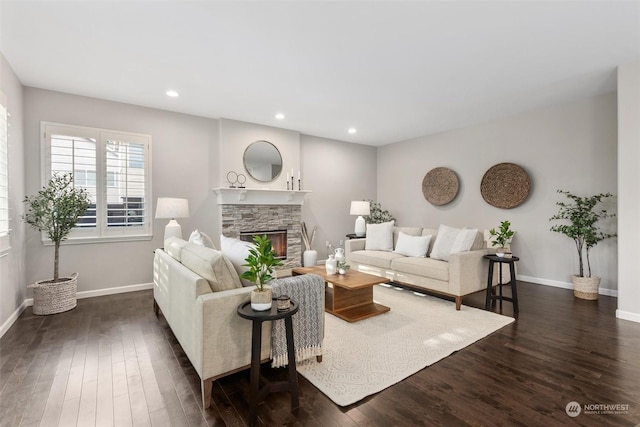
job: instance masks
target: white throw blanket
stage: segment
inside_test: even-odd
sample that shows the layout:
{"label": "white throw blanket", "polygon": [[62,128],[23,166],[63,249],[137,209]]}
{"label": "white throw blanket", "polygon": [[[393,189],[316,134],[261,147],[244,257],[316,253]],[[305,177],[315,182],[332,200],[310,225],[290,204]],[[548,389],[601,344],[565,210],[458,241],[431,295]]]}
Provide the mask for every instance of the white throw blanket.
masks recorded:
{"label": "white throw blanket", "polygon": [[[274,296],[287,295],[299,305],[299,310],[292,318],[294,337],[294,344],[296,355],[296,362],[322,355],[322,346],[324,334],[324,281],[319,275],[308,274],[275,280],[271,284]],[[273,368],[286,366],[288,362],[285,327],[284,319],[272,321],[272,348],[271,353]]]}

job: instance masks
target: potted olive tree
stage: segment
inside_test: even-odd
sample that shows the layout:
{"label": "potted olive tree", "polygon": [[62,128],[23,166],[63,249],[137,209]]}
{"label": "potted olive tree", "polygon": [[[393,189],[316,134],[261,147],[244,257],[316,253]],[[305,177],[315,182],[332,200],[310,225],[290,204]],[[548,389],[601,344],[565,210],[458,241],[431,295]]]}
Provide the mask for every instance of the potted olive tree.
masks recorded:
{"label": "potted olive tree", "polygon": [[39,315],[60,313],[74,308],[77,304],[76,296],[77,286],[77,274],[75,273],[70,277],[59,278],[59,251],[61,242],[65,239],[75,226],[80,216],[84,214],[90,205],[89,195],[85,189],[73,187],[72,174],[60,174],[52,177],[46,186],[41,189],[37,194],[25,197],[26,212],[22,217],[25,222],[40,232],[44,232],[54,245],[54,260],[53,279],[39,281],[29,286],[34,292],[33,313]]}
{"label": "potted olive tree", "polygon": [[551,226],[551,231],[558,232],[565,235],[573,240],[578,253],[579,267],[579,274],[571,276],[574,287],[574,295],[580,299],[597,300],[601,278],[597,276],[592,276],[590,260],[590,250],[601,241],[609,238],[616,237],[617,233],[606,233],[601,230],[598,223],[602,219],[614,217],[616,215],[605,210],[597,207],[605,198],[613,197],[612,193],[601,193],[586,197],[577,196],[567,191],[559,190],[557,192],[563,194],[570,200],[566,202],[555,202],[559,208],[559,212],[551,217],[549,221],[561,220],[566,222]]}
{"label": "potted olive tree", "polygon": [[256,311],[263,311],[270,310],[272,305],[272,288],[266,284],[274,278],[274,271],[275,267],[282,265],[281,260],[275,257],[272,247],[272,242],[266,235],[260,236],[258,235],[253,238],[255,246],[249,250],[249,255],[245,260],[247,263],[243,265],[250,268],[242,274],[243,278],[255,283],[256,287],[251,294],[251,308]]}

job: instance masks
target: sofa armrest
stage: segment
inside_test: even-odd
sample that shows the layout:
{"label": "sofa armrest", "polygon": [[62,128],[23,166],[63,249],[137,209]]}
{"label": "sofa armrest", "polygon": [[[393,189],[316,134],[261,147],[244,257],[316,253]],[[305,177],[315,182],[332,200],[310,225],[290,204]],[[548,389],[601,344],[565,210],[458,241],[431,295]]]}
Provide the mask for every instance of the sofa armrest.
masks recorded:
{"label": "sofa armrest", "polygon": [[488,249],[476,250],[458,253],[450,255],[449,264],[449,292],[454,295],[462,296],[482,290],[486,288],[488,269],[488,261],[482,257],[490,252]]}
{"label": "sofa armrest", "polygon": [[345,257],[348,262],[349,260],[349,256],[351,252],[360,250],[364,250],[366,245],[366,238],[359,238],[355,239],[350,239],[345,241]]}
{"label": "sofa armrest", "polygon": [[[203,372],[198,372],[203,379],[217,377],[250,365],[251,357],[252,322],[239,316],[236,308],[242,303],[250,300],[250,294],[254,287],[244,287],[220,292],[214,292],[202,295],[197,298],[195,307],[196,313],[196,319],[195,326],[198,330],[196,335],[201,340],[196,357],[200,358],[199,364],[194,361],[194,367],[200,365]],[[269,357],[271,346],[271,322],[262,322],[262,341],[261,356],[263,360]]]}

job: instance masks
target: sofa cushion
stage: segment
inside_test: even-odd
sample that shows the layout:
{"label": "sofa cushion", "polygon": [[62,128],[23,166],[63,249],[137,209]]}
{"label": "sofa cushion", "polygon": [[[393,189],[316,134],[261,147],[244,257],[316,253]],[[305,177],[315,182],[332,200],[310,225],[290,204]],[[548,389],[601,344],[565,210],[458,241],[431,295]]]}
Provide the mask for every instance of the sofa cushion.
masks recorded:
{"label": "sofa cushion", "polygon": [[365,250],[393,251],[393,229],[394,221],[390,221],[385,223],[375,224],[367,224],[366,229],[366,235]]}
{"label": "sofa cushion", "polygon": [[189,243],[182,248],[182,264],[208,281],[212,291],[216,292],[226,290],[238,288],[242,286],[237,273],[232,264],[222,253],[216,250],[191,243]]}
{"label": "sofa cushion", "polygon": [[254,243],[243,241],[238,239],[227,237],[221,234],[220,238],[221,244],[221,251],[225,257],[227,257],[233,265],[238,275],[239,275],[242,286],[246,287],[255,285],[254,283],[242,278],[242,274],[250,268],[245,266],[247,257],[249,256],[249,250],[255,247]]}
{"label": "sofa cushion", "polygon": [[449,261],[449,254],[456,253],[467,251],[471,249],[478,236],[478,229],[460,229],[440,224],[435,243],[430,256],[431,258],[445,261]]}
{"label": "sofa cushion", "polygon": [[427,252],[431,238],[431,236],[418,236],[406,234],[400,230],[397,242],[395,246],[394,252],[403,255],[411,257],[426,257]]}
{"label": "sofa cushion", "polygon": [[427,228],[423,228],[422,231],[421,235],[424,236],[430,235],[431,236],[429,247],[427,254],[428,257],[431,252],[432,252],[436,239],[438,231],[438,229]]}
{"label": "sofa cushion", "polygon": [[205,233],[195,229],[191,234],[189,238],[189,243],[193,243],[198,245],[207,247],[217,249],[214,244],[210,237]]}
{"label": "sofa cushion", "polygon": [[427,277],[445,282],[449,280],[449,263],[444,261],[429,258],[407,257],[395,259],[391,262],[391,268],[397,272]]}
{"label": "sofa cushion", "polygon": [[393,247],[396,248],[400,232],[401,232],[407,235],[414,236],[420,236],[422,231],[422,227],[394,227],[393,230]]}
{"label": "sofa cushion", "polygon": [[393,252],[381,251],[376,251],[363,250],[351,252],[349,260],[350,262],[370,265],[376,267],[390,269],[392,260],[400,258],[405,258],[405,256]]}
{"label": "sofa cushion", "polygon": [[168,238],[164,243],[165,246],[163,250],[173,258],[179,262],[181,262],[181,255],[182,249],[189,243],[184,240],[174,236]]}

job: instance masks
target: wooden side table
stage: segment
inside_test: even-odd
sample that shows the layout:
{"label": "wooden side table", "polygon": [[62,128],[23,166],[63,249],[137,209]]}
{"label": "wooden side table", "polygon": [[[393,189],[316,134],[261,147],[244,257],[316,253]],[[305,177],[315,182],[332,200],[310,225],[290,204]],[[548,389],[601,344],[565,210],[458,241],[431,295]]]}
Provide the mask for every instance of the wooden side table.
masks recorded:
{"label": "wooden side table", "polygon": [[[489,310],[492,300],[500,300],[500,310],[502,310],[502,301],[504,300],[512,302],[514,313],[519,313],[517,290],[517,284],[515,276],[515,262],[519,261],[519,257],[513,257],[509,258],[503,257],[499,257],[495,255],[484,255],[484,258],[489,260],[489,265],[487,285],[485,309]],[[494,295],[492,291],[493,285],[493,280],[494,264],[499,263],[499,271],[497,288],[499,288],[499,295]],[[502,268],[503,264],[508,264],[510,268],[510,281],[507,283],[502,283]],[[511,287],[512,293],[512,297],[503,296],[502,287],[507,285]]]}
{"label": "wooden side table", "polygon": [[[290,310],[277,312],[277,305],[274,299],[271,310],[261,311],[255,311],[251,309],[250,302],[241,303],[237,309],[237,313],[241,317],[252,321],[252,348],[250,378],[250,425],[255,426],[257,419],[257,405],[263,401],[270,392],[286,391],[291,394],[291,409],[299,408],[298,386],[292,320],[292,316],[298,312],[299,306],[295,301],[290,300]],[[273,321],[284,318],[286,334],[288,358],[288,381],[270,382],[260,376],[260,364],[262,333],[262,323],[266,321]],[[260,379],[265,385],[260,389]]]}

